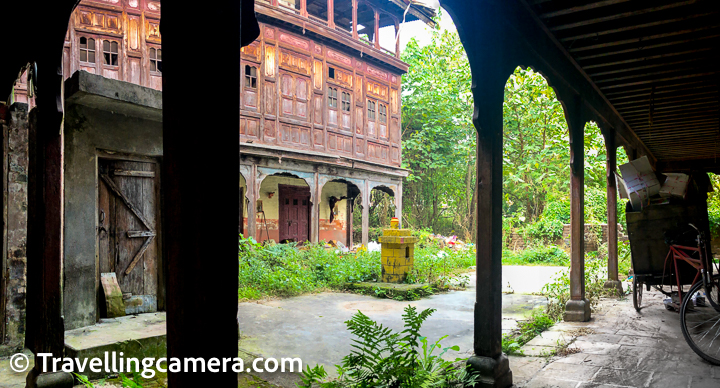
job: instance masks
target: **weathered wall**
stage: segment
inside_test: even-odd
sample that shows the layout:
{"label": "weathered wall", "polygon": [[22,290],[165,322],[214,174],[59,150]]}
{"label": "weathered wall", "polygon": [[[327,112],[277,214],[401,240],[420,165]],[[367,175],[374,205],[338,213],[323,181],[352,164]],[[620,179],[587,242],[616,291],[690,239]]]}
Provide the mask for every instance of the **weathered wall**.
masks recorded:
{"label": "weathered wall", "polygon": [[4,300],[0,305],[4,306],[4,337],[0,342],[0,356],[10,355],[22,349],[24,345],[25,329],[26,295],[26,275],[27,207],[28,197],[27,193],[28,173],[28,105],[23,103],[17,103],[10,106],[7,124],[1,127],[4,133],[3,156],[3,176],[4,221],[3,274],[6,274]]}
{"label": "weathered wall", "polygon": [[[162,121],[132,116],[139,106],[159,104],[162,93],[134,85],[87,75],[85,79],[89,84],[88,88],[103,93],[116,94],[118,90],[120,96],[129,96],[130,101],[119,102],[109,98],[82,95],[71,98],[66,96],[64,155],[64,279],[63,307],[66,330],[94,324],[97,320],[97,299],[99,287],[97,256],[96,231],[98,216],[97,196],[98,176],[98,157],[102,155],[112,156],[102,150],[112,151],[114,155],[123,154],[150,157],[159,159],[162,155]],[[73,78],[66,83],[66,90],[74,90]],[[133,106],[126,112],[118,112],[124,105]],[[163,268],[160,255],[158,269]],[[162,293],[158,290],[158,300]]]}

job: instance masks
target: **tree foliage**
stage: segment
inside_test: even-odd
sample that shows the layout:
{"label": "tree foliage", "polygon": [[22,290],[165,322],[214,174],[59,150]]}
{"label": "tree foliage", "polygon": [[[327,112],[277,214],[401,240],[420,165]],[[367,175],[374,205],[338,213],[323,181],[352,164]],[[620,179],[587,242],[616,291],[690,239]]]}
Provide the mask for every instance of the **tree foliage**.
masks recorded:
{"label": "tree foliage", "polygon": [[[403,166],[411,171],[403,190],[403,214],[405,225],[416,228],[427,228],[436,233],[457,235],[468,240],[473,240],[475,223],[476,133],[472,121],[473,106],[472,81],[468,59],[456,32],[435,30],[429,45],[421,46],[413,39],[407,46],[401,58],[411,66],[403,81]],[[507,80],[503,108],[503,180],[505,229],[525,227],[539,238],[550,239],[559,237],[563,223],[569,222],[570,165],[569,134],[562,104],[541,74],[529,69],[517,68]],[[587,123],[584,141],[585,149],[586,222],[606,222],[606,153],[603,135],[595,123]],[[617,159],[622,163],[624,152],[620,148]]]}

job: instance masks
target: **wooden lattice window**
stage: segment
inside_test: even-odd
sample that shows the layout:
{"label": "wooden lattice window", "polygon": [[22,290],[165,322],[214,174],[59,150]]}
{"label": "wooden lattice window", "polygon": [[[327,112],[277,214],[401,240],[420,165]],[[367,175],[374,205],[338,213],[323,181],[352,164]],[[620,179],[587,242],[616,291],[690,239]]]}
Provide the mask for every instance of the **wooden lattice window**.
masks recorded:
{"label": "wooden lattice window", "polygon": [[255,66],[245,65],[245,87],[253,89],[257,89],[257,69]]}
{"label": "wooden lattice window", "polygon": [[95,39],[92,38],[80,37],[79,51],[80,57],[80,62],[91,63],[95,63],[95,56],[96,52],[95,43]]}
{"label": "wooden lattice window", "polygon": [[103,50],[104,64],[112,66],[118,66],[119,49],[119,45],[117,41],[113,41],[103,40]]}
{"label": "wooden lattice window", "polygon": [[332,108],[337,108],[338,104],[337,99],[337,88],[328,87],[328,106]]}
{"label": "wooden lattice window", "polygon": [[376,103],[368,100],[367,111],[367,113],[368,119],[373,120],[375,120],[376,116]]}
{"label": "wooden lattice window", "polygon": [[162,72],[162,53],[161,55],[162,49],[150,48],[149,51],[150,66],[150,70],[154,72]]}
{"label": "wooden lattice window", "polygon": [[351,100],[350,93],[344,92],[342,92],[342,111],[346,112],[350,112],[351,110]]}
{"label": "wooden lattice window", "polygon": [[387,123],[387,109],[386,105],[382,104],[379,104],[379,116],[380,122],[385,123]]}

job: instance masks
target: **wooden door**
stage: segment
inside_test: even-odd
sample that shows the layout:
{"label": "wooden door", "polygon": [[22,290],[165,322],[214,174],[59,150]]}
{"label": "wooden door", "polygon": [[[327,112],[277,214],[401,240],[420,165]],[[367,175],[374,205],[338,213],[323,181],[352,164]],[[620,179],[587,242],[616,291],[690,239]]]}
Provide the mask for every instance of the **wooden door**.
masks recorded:
{"label": "wooden door", "polygon": [[132,297],[126,300],[126,312],[130,313],[157,312],[159,245],[157,235],[159,200],[159,182],[158,177],[159,167],[156,163],[132,161],[99,159],[98,194],[98,244],[100,273],[114,272],[123,293],[131,293]]}
{"label": "wooden door", "polygon": [[286,185],[279,185],[279,241],[287,240],[297,242],[304,242],[309,240],[310,194],[309,187],[294,186]]}

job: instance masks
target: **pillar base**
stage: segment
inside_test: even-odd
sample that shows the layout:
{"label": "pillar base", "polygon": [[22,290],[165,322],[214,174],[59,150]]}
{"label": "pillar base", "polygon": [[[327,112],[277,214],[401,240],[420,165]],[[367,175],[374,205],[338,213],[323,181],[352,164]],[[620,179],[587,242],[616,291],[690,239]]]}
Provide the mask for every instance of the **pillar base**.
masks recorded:
{"label": "pillar base", "polygon": [[509,367],[509,360],[505,354],[501,353],[498,357],[493,358],[478,356],[473,356],[468,359],[467,364],[475,370],[480,372],[480,377],[475,387],[490,388],[506,388],[513,387],[512,378],[512,372]]}
{"label": "pillar base", "polygon": [[590,320],[591,315],[590,302],[584,299],[582,300],[570,300],[566,303],[566,307],[564,315],[564,321],[569,322],[585,322]]}
{"label": "pillar base", "polygon": [[32,388],[73,388],[75,382],[72,374],[64,372],[50,372],[41,374],[37,368],[33,368],[28,374],[26,380],[27,387]]}
{"label": "pillar base", "polygon": [[614,290],[618,293],[617,296],[621,296],[625,293],[622,287],[622,283],[618,280],[607,280],[604,285],[604,288]]}

